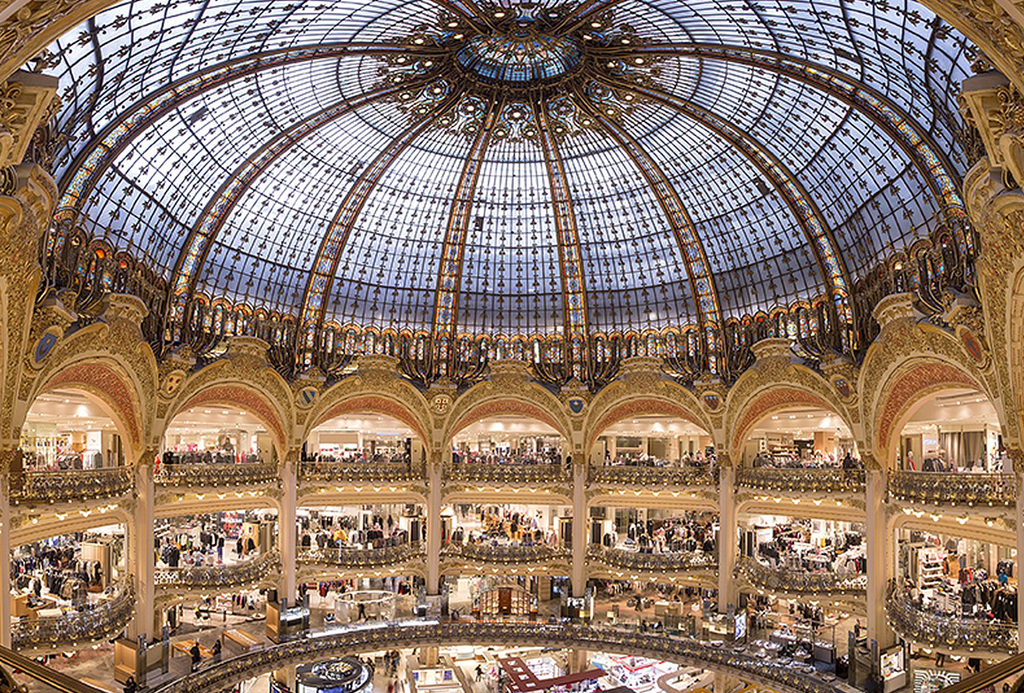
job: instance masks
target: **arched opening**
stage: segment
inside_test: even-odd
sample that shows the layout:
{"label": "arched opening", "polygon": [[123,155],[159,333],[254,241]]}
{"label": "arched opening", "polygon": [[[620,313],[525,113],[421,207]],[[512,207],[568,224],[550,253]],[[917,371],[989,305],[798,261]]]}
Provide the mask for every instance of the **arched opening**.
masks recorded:
{"label": "arched opening", "polygon": [[708,432],[688,419],[660,414],[647,415],[643,413],[614,422],[597,435],[592,451],[592,460],[599,466],[612,466],[680,468],[706,467],[715,459],[714,441]]}
{"label": "arched opening", "polygon": [[927,395],[913,405],[901,430],[893,463],[900,470],[928,472],[971,472],[988,473],[1013,472],[1002,443],[1002,431],[996,410],[986,395],[978,390],[966,388],[949,388]]}
{"label": "arched opening", "polygon": [[763,417],[751,427],[742,447],[742,465],[747,468],[792,469],[796,468],[813,469],[843,468],[853,469],[862,467],[856,444],[848,425],[835,411],[820,407],[800,406],[779,409]]}
{"label": "arched opening", "polygon": [[277,455],[274,439],[262,419],[239,407],[211,403],[194,406],[177,413],[168,425],[163,437],[163,451],[156,471],[158,480],[165,482],[192,480],[199,481],[201,476],[213,479],[219,475],[226,479],[244,476],[248,472],[270,465],[276,465]]}
{"label": "arched opening", "polygon": [[565,442],[560,432],[550,423],[520,415],[493,415],[470,423],[457,432],[452,440],[452,463],[454,468],[475,465],[502,466],[512,465],[521,466],[542,466],[558,468],[562,465]]}
{"label": "arched opening", "polygon": [[406,423],[394,417],[372,411],[354,411],[337,415],[317,425],[308,435],[303,445],[302,456],[304,462],[313,465],[383,464],[409,466],[416,452],[417,461],[422,462],[423,445],[416,432]]}

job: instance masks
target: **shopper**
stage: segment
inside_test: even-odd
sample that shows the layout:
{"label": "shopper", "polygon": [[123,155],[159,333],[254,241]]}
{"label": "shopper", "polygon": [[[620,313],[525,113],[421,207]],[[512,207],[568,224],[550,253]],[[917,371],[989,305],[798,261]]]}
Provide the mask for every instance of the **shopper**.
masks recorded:
{"label": "shopper", "polygon": [[212,661],[215,663],[220,663],[221,659],[222,646],[220,640],[219,640],[214,643],[212,650]]}
{"label": "shopper", "polygon": [[201,663],[201,651],[197,640],[193,644],[189,651],[191,658],[191,671],[194,673]]}
{"label": "shopper", "polygon": [[137,693],[137,684],[135,680],[133,675],[129,675],[123,686],[123,693]]}

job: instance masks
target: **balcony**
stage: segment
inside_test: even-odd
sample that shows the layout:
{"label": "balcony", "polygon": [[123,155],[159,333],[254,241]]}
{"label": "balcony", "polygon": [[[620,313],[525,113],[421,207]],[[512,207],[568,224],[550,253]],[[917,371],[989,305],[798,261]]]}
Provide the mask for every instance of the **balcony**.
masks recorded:
{"label": "balcony", "polygon": [[279,477],[278,466],[274,463],[250,463],[208,464],[194,463],[161,465],[159,472],[155,477],[155,484],[176,487],[223,487],[259,484],[275,480]]}
{"label": "balcony", "polygon": [[570,477],[568,470],[557,464],[515,464],[459,463],[448,466],[445,471],[447,481],[459,483],[514,484],[544,484],[567,483]]}
{"label": "balcony", "polygon": [[231,588],[252,585],[259,582],[279,568],[279,557],[277,551],[270,551],[255,558],[238,564],[210,566],[188,566],[158,569],[154,575],[154,581],[157,588],[186,590],[193,589],[214,589]]}
{"label": "balcony", "polygon": [[18,650],[73,647],[111,639],[117,636],[128,624],[133,616],[135,603],[134,593],[130,583],[120,583],[111,587],[112,595],[88,609],[50,617],[42,617],[14,622],[12,629],[12,647]]}
{"label": "balcony", "polygon": [[1016,502],[1017,484],[1013,473],[945,473],[898,470],[889,477],[889,495],[897,500],[917,503],[938,505],[1005,506],[1013,507]]}
{"label": "balcony", "polygon": [[816,674],[792,663],[686,638],[587,625],[520,623],[439,623],[428,621],[393,621],[294,639],[229,659],[219,665],[206,668],[157,689],[157,693],[215,693],[266,672],[311,660],[392,649],[429,646],[447,647],[461,645],[475,646],[572,648],[639,656],[721,671],[759,686],[790,693],[839,693],[840,689]]}
{"label": "balcony", "polygon": [[566,548],[541,545],[509,546],[494,546],[486,544],[450,544],[442,549],[443,556],[453,559],[481,563],[500,563],[504,564],[521,563],[541,563],[558,560],[571,561],[571,552]]}
{"label": "balcony", "polygon": [[617,466],[591,467],[588,480],[593,484],[622,485],[652,487],[674,487],[715,486],[718,482],[718,470],[708,466],[690,467]]}
{"label": "balcony", "polygon": [[1017,625],[994,620],[951,617],[943,614],[929,612],[911,600],[909,592],[900,580],[891,580],[886,601],[886,611],[890,626],[895,632],[908,641],[929,645],[948,651],[992,651],[1017,653]]}
{"label": "balcony", "polygon": [[128,466],[110,467],[110,468],[53,471],[25,471],[20,474],[20,487],[16,476],[12,480],[11,503],[16,504],[71,502],[120,496],[130,491],[133,485],[132,471]]}
{"label": "balcony", "polygon": [[300,478],[305,481],[324,482],[346,482],[359,481],[388,483],[423,480],[422,474],[414,470],[408,461],[365,462],[327,461],[303,461],[300,466]]}
{"label": "balcony", "polygon": [[750,557],[742,557],[737,564],[738,573],[746,578],[752,586],[773,592],[820,595],[836,594],[859,595],[864,594],[867,586],[867,576],[863,574],[842,574],[830,572],[807,572],[771,568]]}
{"label": "balcony", "polygon": [[325,565],[350,569],[367,568],[376,568],[394,565],[401,565],[412,559],[424,557],[424,546],[419,542],[411,542],[382,548],[366,548],[346,547],[321,549],[314,547],[300,549],[297,558],[298,562],[304,564]]}
{"label": "balcony", "polygon": [[610,567],[633,571],[679,572],[702,570],[709,570],[717,568],[717,555],[698,552],[660,553],[643,553],[592,545],[588,549],[588,559],[599,561]]}
{"label": "balcony", "polygon": [[737,474],[738,487],[766,491],[774,491],[829,494],[840,493],[862,493],[865,489],[865,471],[861,469],[819,468],[740,468]]}

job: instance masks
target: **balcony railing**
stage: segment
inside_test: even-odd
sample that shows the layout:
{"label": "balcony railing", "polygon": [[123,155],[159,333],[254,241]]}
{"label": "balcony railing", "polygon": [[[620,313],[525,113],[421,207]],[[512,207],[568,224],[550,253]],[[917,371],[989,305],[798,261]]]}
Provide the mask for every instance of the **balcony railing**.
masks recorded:
{"label": "balcony railing", "polygon": [[257,583],[279,567],[279,557],[277,551],[268,551],[253,559],[236,564],[211,566],[188,566],[158,569],[154,575],[155,585],[160,588],[175,589],[230,588]]}
{"label": "balcony railing", "polygon": [[443,548],[443,554],[447,557],[475,562],[492,563],[529,563],[571,559],[571,552],[565,548],[537,544],[521,546],[494,546],[486,544],[451,544]]}
{"label": "balcony railing", "polygon": [[187,487],[218,487],[264,483],[278,478],[278,466],[273,462],[266,463],[253,463],[207,464],[194,463],[161,465],[160,471],[155,478],[155,483],[168,486]]}
{"label": "balcony railing", "polygon": [[886,612],[890,625],[895,632],[908,641],[933,645],[947,650],[1017,652],[1017,625],[993,620],[964,618],[929,612],[913,602],[905,585],[898,578],[890,581],[886,604]]}
{"label": "balcony railing", "polygon": [[592,545],[588,549],[588,558],[602,562],[611,567],[640,571],[676,572],[712,569],[718,567],[717,555],[700,552],[660,553],[643,553]]}
{"label": "balcony railing", "polygon": [[12,627],[12,646],[18,650],[44,648],[71,647],[113,638],[125,628],[134,614],[135,598],[131,583],[120,583],[113,586],[111,596],[93,605],[88,609],[55,616],[39,617],[14,623]]}
{"label": "balcony railing", "polygon": [[128,492],[133,486],[132,471],[128,466],[95,469],[52,471],[25,471],[20,474],[21,484],[12,483],[11,502],[15,504],[34,503],[52,503],[66,501],[78,501],[119,496]]}
{"label": "balcony railing", "polygon": [[535,484],[567,482],[570,478],[569,471],[558,464],[511,464],[461,463],[449,465],[445,471],[447,480],[456,482],[508,484],[512,483]]}
{"label": "balcony railing", "polygon": [[771,568],[750,557],[742,557],[738,563],[738,572],[745,577],[755,587],[771,591],[802,594],[860,594],[866,590],[867,578],[865,574],[844,574],[829,572],[805,572]]}
{"label": "balcony railing", "polygon": [[718,470],[708,466],[690,467],[613,466],[612,466],[590,468],[589,479],[591,483],[600,484],[650,486],[715,486],[718,482]]}
{"label": "balcony railing", "polygon": [[889,481],[889,493],[893,498],[904,501],[941,505],[994,506],[1015,506],[1017,494],[1017,483],[1013,474],[919,472],[906,470],[898,470],[891,475]]}
{"label": "balcony railing", "polygon": [[336,566],[346,568],[372,568],[403,563],[411,559],[424,556],[424,546],[417,541],[380,548],[359,548],[355,547],[323,548],[313,547],[300,549],[297,559],[299,563]]}
{"label": "balcony railing", "polygon": [[737,481],[739,487],[771,491],[787,491],[810,493],[850,493],[863,492],[865,488],[865,471],[861,469],[819,468],[762,468],[742,468],[738,470]]}
{"label": "balcony railing", "polygon": [[391,482],[419,480],[423,478],[421,473],[414,470],[409,462],[371,462],[303,461],[300,466],[300,476],[303,480],[327,482],[362,481],[375,482]]}
{"label": "balcony railing", "polygon": [[520,623],[440,623],[429,621],[397,621],[302,637],[246,653],[157,688],[158,693],[218,693],[242,680],[250,679],[265,672],[312,660],[381,650],[424,646],[493,645],[501,647],[545,647],[568,648],[635,655],[718,671],[785,693],[838,693],[839,689],[825,681],[820,675],[800,670],[791,663],[721,647],[713,647],[698,640],[589,625]]}

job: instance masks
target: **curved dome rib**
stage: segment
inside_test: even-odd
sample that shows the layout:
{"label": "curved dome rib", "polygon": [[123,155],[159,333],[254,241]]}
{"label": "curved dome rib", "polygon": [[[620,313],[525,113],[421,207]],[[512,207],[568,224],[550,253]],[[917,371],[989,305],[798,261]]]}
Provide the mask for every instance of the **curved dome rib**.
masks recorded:
{"label": "curved dome rib", "polygon": [[77,208],[89,195],[105,172],[134,139],[165,116],[208,91],[226,83],[268,70],[296,63],[353,56],[405,53],[429,55],[439,53],[423,47],[393,43],[370,43],[338,42],[340,43],[305,45],[257,53],[240,58],[221,62],[168,83],[130,106],[116,119],[107,124],[78,154],[68,169],[75,172],[71,181],[65,182],[63,195],[59,203],[58,208]]}
{"label": "curved dome rib", "polygon": [[845,262],[837,249],[833,232],[811,196],[807,192],[794,173],[762,143],[731,121],[690,101],[659,89],[617,80],[603,79],[602,82],[613,88],[628,89],[675,110],[715,132],[741,153],[770,181],[772,186],[785,202],[801,227],[814,254],[825,285],[835,306],[839,321],[847,326],[843,346],[844,350],[857,347],[852,343],[855,319],[849,293],[852,284]]}
{"label": "curved dome rib", "polygon": [[601,13],[622,2],[622,0],[585,0],[559,25],[558,30],[567,33],[571,33],[585,23],[592,17]]}
{"label": "curved dome rib", "polygon": [[[538,125],[538,140],[541,145],[550,186],[554,221],[558,247],[562,288],[563,322],[567,344],[572,352],[580,350],[585,352],[589,339],[589,327],[585,285],[582,268],[582,255],[575,212],[566,174],[556,139],[553,134],[550,116],[546,105],[542,99],[533,99],[534,115]],[[578,364],[583,362],[583,358],[575,360]],[[582,373],[574,373],[577,378]]]}
{"label": "curved dome rib", "polygon": [[667,177],[642,146],[618,124],[604,116],[578,89],[575,93],[577,103],[623,150],[645,178],[663,211],[678,245],[688,276],[711,373],[719,373],[722,338],[722,310],[714,280],[703,244],[689,215]]}
{"label": "curved dome rib", "polygon": [[[466,236],[469,226],[482,162],[491,141],[491,134],[501,109],[501,102],[492,101],[483,122],[483,127],[477,132],[462,169],[452,200],[442,250],[432,323],[432,334],[436,340],[448,339],[449,346],[454,343],[458,319],[458,300],[461,284],[462,262],[465,251]],[[444,354],[438,356],[444,362]]]}
{"label": "curved dome rib", "polygon": [[369,195],[374,189],[382,176],[402,152],[434,122],[435,118],[449,110],[458,102],[460,95],[453,91],[424,116],[416,120],[386,146],[355,181],[333,217],[321,243],[307,281],[300,313],[300,322],[305,349],[309,350],[313,348],[312,340],[323,324],[329,296],[342,251]]}
{"label": "curved dome rib", "polygon": [[353,98],[340,101],[282,131],[263,145],[234,170],[213,195],[194,225],[181,249],[169,284],[171,317],[180,323],[184,315],[184,309],[194,292],[209,250],[225,222],[237,204],[259,176],[271,163],[318,129],[362,107],[408,90],[422,87],[428,80],[422,79],[372,90]]}
{"label": "curved dome rib", "polygon": [[958,233],[954,235],[963,250],[972,251],[973,242],[964,225],[966,213],[954,174],[955,170],[919,124],[892,101],[872,88],[830,68],[791,55],[741,46],[694,43],[674,43],[619,49],[608,53],[620,58],[640,54],[646,55],[687,56],[739,63],[790,77],[839,99],[867,117],[886,133],[908,156],[929,186],[939,207],[958,224]]}

